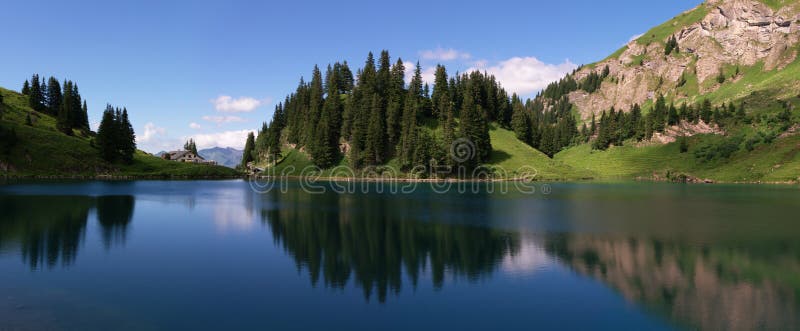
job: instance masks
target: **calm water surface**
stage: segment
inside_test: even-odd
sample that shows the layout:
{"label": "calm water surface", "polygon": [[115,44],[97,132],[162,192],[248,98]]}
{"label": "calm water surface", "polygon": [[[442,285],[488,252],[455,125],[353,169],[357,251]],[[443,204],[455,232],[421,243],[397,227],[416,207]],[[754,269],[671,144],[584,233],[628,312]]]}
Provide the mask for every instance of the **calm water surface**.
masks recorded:
{"label": "calm water surface", "polygon": [[683,330],[800,330],[800,188],[787,186],[717,186],[649,184],[553,184],[551,194],[493,193],[486,186],[474,193],[437,194],[424,184],[411,194],[369,193],[307,193],[292,183],[285,192],[255,193],[245,181],[158,181],[94,182],[37,182],[0,184],[0,330],[410,330]]}

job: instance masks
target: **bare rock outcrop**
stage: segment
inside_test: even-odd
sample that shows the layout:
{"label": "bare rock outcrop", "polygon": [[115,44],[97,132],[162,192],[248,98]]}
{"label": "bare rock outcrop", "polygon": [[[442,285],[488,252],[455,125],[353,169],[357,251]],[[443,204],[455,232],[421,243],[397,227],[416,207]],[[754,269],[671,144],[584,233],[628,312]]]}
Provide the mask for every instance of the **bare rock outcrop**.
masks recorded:
{"label": "bare rock outcrop", "polygon": [[[584,120],[612,107],[627,111],[633,103],[642,104],[660,94],[671,95],[676,100],[686,99],[693,102],[692,96],[683,94],[677,87],[682,77],[691,76],[697,78],[700,94],[711,92],[720,86],[714,82],[703,84],[709,80],[715,80],[723,67],[737,66],[748,67],[763,63],[763,70],[781,69],[797,59],[797,45],[800,40],[800,4],[796,2],[785,5],[776,11],[758,0],[709,0],[667,23],[673,25],[680,50],[679,54],[665,56],[664,46],[667,38],[644,43],[648,36],[629,42],[621,54],[584,68],[575,73],[576,80],[583,79],[593,71],[599,72],[608,65],[610,74],[598,90],[591,94],[580,90],[570,93],[570,99],[579,109]],[[694,16],[702,17],[697,21],[680,26],[678,22],[685,22]]]}

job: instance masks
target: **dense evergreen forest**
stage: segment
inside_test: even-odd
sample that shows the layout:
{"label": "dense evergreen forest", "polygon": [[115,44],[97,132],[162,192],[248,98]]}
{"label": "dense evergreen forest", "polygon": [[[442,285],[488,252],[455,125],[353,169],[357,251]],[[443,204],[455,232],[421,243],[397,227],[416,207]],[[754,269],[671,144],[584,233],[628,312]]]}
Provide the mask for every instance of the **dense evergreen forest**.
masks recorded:
{"label": "dense evergreen forest", "polygon": [[489,161],[492,149],[489,133],[491,124],[506,128],[519,127],[521,133],[526,127],[529,133],[520,135],[533,146],[546,145],[552,154],[571,143],[577,134],[577,127],[567,98],[551,99],[541,97],[523,104],[518,96],[508,94],[493,76],[479,72],[449,75],[446,68],[440,64],[436,68],[433,88],[423,82],[419,63],[410,82],[406,85],[405,64],[400,58],[392,64],[389,51],[382,51],[377,61],[370,52],[363,67],[353,74],[347,62],[330,64],[324,73],[316,66],[309,82],[301,78],[298,88],[276,107],[273,118],[269,125],[265,123],[251,146],[245,149],[245,159],[274,160],[280,157],[281,146],[285,144],[306,150],[318,167],[327,168],[337,165],[346,154],[355,168],[383,165],[395,160],[403,170],[426,169],[432,165],[466,166],[472,168]]}

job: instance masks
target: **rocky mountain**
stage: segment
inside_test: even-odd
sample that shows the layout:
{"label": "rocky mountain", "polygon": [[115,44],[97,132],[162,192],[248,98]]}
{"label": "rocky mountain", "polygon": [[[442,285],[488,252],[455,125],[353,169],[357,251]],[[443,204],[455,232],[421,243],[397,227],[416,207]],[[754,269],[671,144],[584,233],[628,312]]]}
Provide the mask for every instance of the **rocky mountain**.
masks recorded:
{"label": "rocky mountain", "polygon": [[[800,36],[800,3],[796,0],[708,0],[695,8],[685,12],[647,32],[604,60],[581,68],[572,75],[579,81],[593,74],[600,74],[607,69],[608,76],[592,94],[582,90],[571,92],[569,97],[580,113],[583,120],[589,120],[592,114],[598,114],[612,107],[628,111],[634,103],[644,105],[663,94],[670,101],[695,103],[706,98],[717,104],[740,99],[756,91],[765,91],[775,98],[795,96],[800,88],[796,73],[800,72],[797,59]],[[673,37],[675,42],[674,49],[668,45]]]}
{"label": "rocky mountain", "polygon": [[215,147],[213,148],[198,150],[198,154],[202,157],[207,160],[211,160],[216,161],[220,165],[232,168],[237,166],[241,162],[243,151],[228,147],[228,148]]}

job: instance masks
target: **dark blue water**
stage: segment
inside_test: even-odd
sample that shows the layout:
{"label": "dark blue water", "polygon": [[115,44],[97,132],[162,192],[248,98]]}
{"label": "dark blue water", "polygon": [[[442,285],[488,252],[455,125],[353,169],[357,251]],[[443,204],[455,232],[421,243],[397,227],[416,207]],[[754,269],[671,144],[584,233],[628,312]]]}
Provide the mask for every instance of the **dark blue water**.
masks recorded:
{"label": "dark blue water", "polygon": [[654,184],[552,184],[550,194],[489,191],[486,186],[468,194],[454,190],[441,194],[423,185],[408,194],[365,192],[311,194],[293,182],[282,192],[255,193],[245,181],[161,181],[97,182],[14,182],[0,185],[0,330],[300,330],[317,329],[340,330],[654,330],[695,329],[708,330],[799,329],[800,314],[800,189],[787,186],[697,186]]}

